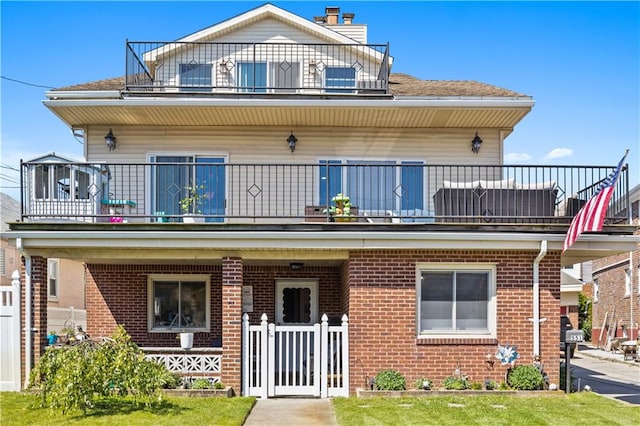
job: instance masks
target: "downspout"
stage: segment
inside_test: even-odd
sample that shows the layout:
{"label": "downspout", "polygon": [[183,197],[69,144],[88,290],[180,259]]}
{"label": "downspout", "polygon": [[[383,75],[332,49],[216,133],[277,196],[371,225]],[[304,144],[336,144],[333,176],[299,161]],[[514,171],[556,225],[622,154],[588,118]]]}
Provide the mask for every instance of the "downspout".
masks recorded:
{"label": "downspout", "polygon": [[629,270],[628,275],[630,291],[630,325],[629,323],[630,330],[630,334],[629,339],[634,340],[638,338],[638,327],[637,322],[635,328],[636,332],[634,338],[634,314],[633,316],[634,311],[633,309],[634,305],[633,272],[633,252],[629,252]]}
{"label": "downspout", "polygon": [[25,252],[22,242],[22,238],[16,238],[16,244],[17,248],[25,260],[25,280],[24,284],[25,290],[25,308],[24,317],[25,323],[24,327],[25,337],[25,363],[25,380],[24,387],[28,387],[31,369],[32,351],[33,338],[32,333],[32,318],[31,314],[32,310],[32,298],[31,277],[32,263],[31,256]]}
{"label": "downspout", "polygon": [[540,355],[540,323],[546,320],[546,318],[540,320],[539,291],[539,265],[541,261],[547,254],[547,240],[542,240],[540,251],[533,263],[533,316],[532,320],[533,324],[533,352],[534,358]]}

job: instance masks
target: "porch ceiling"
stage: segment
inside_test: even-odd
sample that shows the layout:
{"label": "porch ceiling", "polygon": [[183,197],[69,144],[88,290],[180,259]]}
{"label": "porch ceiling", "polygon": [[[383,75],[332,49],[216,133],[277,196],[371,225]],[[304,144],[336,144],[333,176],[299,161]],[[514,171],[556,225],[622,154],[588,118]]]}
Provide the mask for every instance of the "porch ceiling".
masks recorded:
{"label": "porch ceiling", "polygon": [[[31,255],[77,259],[87,262],[112,263],[172,261],[188,263],[199,262],[212,263],[226,256],[237,256],[251,262],[273,262],[286,264],[290,261],[313,262],[320,264],[337,264],[348,258],[350,251],[375,249],[402,250],[416,250],[428,248],[434,250],[530,250],[538,253],[541,240],[548,240],[549,251],[561,251],[565,233],[482,232],[430,232],[425,230],[412,232],[371,232],[364,229],[350,229],[343,232],[327,231],[314,232],[308,230],[281,232],[212,231],[205,228],[201,231],[181,232],[156,231],[131,229],[119,231],[111,228],[88,227],[81,233],[62,230],[43,231],[38,223],[28,224],[11,224],[12,230],[4,236],[17,239],[19,248]],[[622,233],[613,232],[613,234],[585,234],[561,257],[563,266],[631,251],[637,248],[640,237]]]}
{"label": "porch ceiling", "polygon": [[466,105],[458,105],[454,102],[405,102],[383,101],[382,106],[368,102],[364,105],[356,101],[330,102],[326,105],[318,101],[307,103],[298,101],[270,103],[266,100],[250,106],[239,102],[177,102],[173,103],[159,102],[132,103],[129,99],[86,103],[75,100],[45,100],[45,105],[70,127],[79,127],[87,125],[202,126],[309,126],[320,127],[411,128],[497,128],[510,130],[530,111],[531,106],[525,103],[521,106],[502,106],[499,102],[494,105],[490,102],[485,106],[470,107]]}

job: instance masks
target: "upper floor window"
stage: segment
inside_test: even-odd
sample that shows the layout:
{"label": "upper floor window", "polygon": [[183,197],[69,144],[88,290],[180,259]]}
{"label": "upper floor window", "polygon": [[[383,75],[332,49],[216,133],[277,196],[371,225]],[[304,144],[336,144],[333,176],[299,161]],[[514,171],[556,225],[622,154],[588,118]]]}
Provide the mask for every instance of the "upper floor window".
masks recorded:
{"label": "upper floor window", "polygon": [[593,280],[593,298],[594,302],[597,302],[599,299],[599,281],[597,278]]}
{"label": "upper floor window", "polygon": [[494,265],[478,264],[443,265],[435,264],[418,265],[417,302],[418,333],[425,335],[440,335],[444,334],[460,336],[467,335],[475,336],[479,335],[496,336],[496,282]]}
{"label": "upper floor window", "polygon": [[149,297],[148,306],[148,330],[153,331],[172,331],[179,329],[210,331],[210,279],[208,275],[151,275],[148,279],[148,293]]}
{"label": "upper floor window", "polygon": [[189,64],[180,64],[180,91],[208,91],[212,89],[212,66],[208,64],[187,63]]}
{"label": "upper floor window", "polygon": [[339,193],[345,193],[350,197],[352,206],[357,206],[360,211],[376,214],[384,214],[389,211],[399,213],[403,216],[412,215],[421,215],[425,202],[424,164],[420,161],[403,161],[397,162],[393,160],[375,161],[347,160],[320,160],[319,199],[319,205],[329,205],[332,197]]}
{"label": "upper floor window", "polygon": [[47,259],[48,291],[48,300],[58,300],[59,296],[59,282],[58,278],[59,270],[59,259]]}
{"label": "upper floor window", "polygon": [[345,90],[348,89],[354,89],[356,86],[356,70],[351,67],[325,67],[325,82],[326,92],[331,93],[354,93],[354,90]]}

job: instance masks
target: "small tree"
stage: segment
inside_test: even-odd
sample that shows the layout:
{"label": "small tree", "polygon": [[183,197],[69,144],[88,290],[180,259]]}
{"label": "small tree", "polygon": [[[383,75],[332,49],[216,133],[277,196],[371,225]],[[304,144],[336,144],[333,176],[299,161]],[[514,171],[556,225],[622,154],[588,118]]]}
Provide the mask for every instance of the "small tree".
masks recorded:
{"label": "small tree", "polygon": [[106,338],[102,344],[92,340],[85,340],[73,345],[47,350],[31,373],[29,388],[35,389],[40,397],[41,406],[46,406],[63,414],[79,409],[84,413],[93,406],[96,399],[113,395],[124,396],[132,396],[136,402],[151,405],[157,398],[160,390],[166,382],[172,379],[171,373],[162,365],[146,359],[143,353],[131,339],[122,326],[118,327],[112,338]]}
{"label": "small tree", "polygon": [[579,293],[578,328],[584,331],[584,337],[585,341],[591,341],[592,325],[592,303],[590,299],[586,297],[583,293]]}

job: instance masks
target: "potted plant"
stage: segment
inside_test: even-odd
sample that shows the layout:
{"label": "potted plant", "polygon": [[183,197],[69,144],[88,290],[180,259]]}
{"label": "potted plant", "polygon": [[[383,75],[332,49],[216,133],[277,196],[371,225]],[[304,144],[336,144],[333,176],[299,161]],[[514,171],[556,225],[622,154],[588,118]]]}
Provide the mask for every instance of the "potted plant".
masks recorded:
{"label": "potted plant", "polygon": [[48,345],[52,346],[52,345],[56,344],[58,340],[58,336],[56,332],[54,331],[49,331],[49,332],[47,336]]}
{"label": "potted plant", "polygon": [[200,209],[201,203],[207,198],[207,194],[204,192],[205,188],[203,184],[198,185],[185,186],[186,196],[179,201],[179,206],[183,213],[183,222],[187,223],[204,222],[204,218]]}
{"label": "potted plant", "polygon": [[355,217],[352,216],[350,198],[346,195],[341,193],[337,193],[331,200],[335,205],[329,207],[324,213],[328,212],[332,216],[332,221],[341,222],[349,222],[355,220]]}

